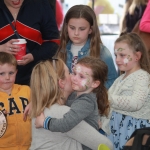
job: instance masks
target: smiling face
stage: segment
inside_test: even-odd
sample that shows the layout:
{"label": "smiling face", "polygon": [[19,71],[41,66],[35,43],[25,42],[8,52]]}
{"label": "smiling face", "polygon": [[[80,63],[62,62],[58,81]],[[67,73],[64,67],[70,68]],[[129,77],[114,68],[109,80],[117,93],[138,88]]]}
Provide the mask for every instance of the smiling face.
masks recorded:
{"label": "smiling face", "polygon": [[0,65],[0,91],[6,92],[6,93],[10,94],[11,92],[12,87],[15,81],[15,79],[17,71],[15,66],[8,64],[2,64],[4,65]]}
{"label": "smiling face", "polygon": [[70,19],[67,25],[68,30],[68,34],[70,39],[73,43],[75,45],[84,45],[86,42],[88,38],[88,35],[91,34],[92,30],[90,25],[89,22],[82,18],[73,18],[71,19]]}
{"label": "smiling face", "polygon": [[9,7],[18,8],[20,8],[24,0],[4,0],[5,4]]}
{"label": "smiling face", "polygon": [[116,63],[120,71],[124,71],[129,74],[136,70],[140,67],[138,60],[139,60],[138,54],[137,52],[133,52],[135,51],[130,47],[129,46],[127,43],[123,42],[118,42],[116,43],[115,44],[115,49]]}
{"label": "smiling face", "polygon": [[74,69],[71,77],[72,85],[73,90],[77,91],[77,95],[80,95],[84,93],[90,93],[94,88],[95,82],[93,80],[92,75],[92,71],[91,69],[79,64],[77,64]]}

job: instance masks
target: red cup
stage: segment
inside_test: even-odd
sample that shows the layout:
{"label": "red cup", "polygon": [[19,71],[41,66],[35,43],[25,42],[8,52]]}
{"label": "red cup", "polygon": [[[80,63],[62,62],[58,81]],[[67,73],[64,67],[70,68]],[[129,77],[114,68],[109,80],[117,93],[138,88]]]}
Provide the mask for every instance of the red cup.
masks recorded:
{"label": "red cup", "polygon": [[13,44],[15,44],[19,46],[20,48],[20,49],[16,55],[15,56],[15,57],[17,61],[21,61],[23,56],[26,55],[26,43],[27,43],[25,39],[17,39],[20,41],[16,42],[13,42]]}

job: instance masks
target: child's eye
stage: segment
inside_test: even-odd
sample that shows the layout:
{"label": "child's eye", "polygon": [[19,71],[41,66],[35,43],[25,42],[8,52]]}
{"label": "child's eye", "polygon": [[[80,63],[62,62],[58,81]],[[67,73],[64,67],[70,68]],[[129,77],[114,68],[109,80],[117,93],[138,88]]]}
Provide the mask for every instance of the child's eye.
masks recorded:
{"label": "child's eye", "polygon": [[80,28],[81,31],[85,30],[85,28]]}
{"label": "child's eye", "polygon": [[13,72],[9,72],[10,75],[13,75],[15,73]]}
{"label": "child's eye", "polygon": [[3,71],[2,73],[0,73],[1,76],[5,74],[4,73]]}
{"label": "child's eye", "polygon": [[74,27],[70,27],[70,29],[74,30],[75,28]]}
{"label": "child's eye", "polygon": [[126,56],[124,54],[120,54],[121,58],[122,57]]}
{"label": "child's eye", "polygon": [[84,78],[81,74],[80,77],[80,78]]}

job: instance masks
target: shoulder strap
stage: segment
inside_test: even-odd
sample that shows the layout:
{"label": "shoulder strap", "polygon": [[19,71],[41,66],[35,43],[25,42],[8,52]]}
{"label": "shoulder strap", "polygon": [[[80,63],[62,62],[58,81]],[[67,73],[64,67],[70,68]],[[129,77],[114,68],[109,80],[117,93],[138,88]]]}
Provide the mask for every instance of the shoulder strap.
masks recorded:
{"label": "shoulder strap", "polygon": [[17,31],[14,26],[10,20],[10,19],[5,11],[6,10],[3,10],[4,14],[8,21],[15,34],[17,37],[17,38],[21,38],[20,37]]}
{"label": "shoulder strap", "polygon": [[[3,10],[4,14],[9,23],[11,27],[18,39],[20,39],[21,38],[16,29],[10,20],[10,19],[4,9]],[[26,52],[29,53],[30,52],[28,48],[26,46]]]}

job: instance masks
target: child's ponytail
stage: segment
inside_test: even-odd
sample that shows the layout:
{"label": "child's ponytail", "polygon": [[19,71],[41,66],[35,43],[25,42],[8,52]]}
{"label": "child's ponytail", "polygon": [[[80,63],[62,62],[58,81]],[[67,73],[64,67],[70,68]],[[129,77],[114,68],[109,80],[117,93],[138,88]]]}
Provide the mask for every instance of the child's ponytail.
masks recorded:
{"label": "child's ponytail", "polygon": [[92,92],[96,93],[97,98],[97,102],[100,115],[101,115],[104,116],[102,115],[108,116],[109,112],[109,104],[107,90],[105,86],[103,85],[105,84],[100,84],[100,86],[93,90],[95,91]]}

